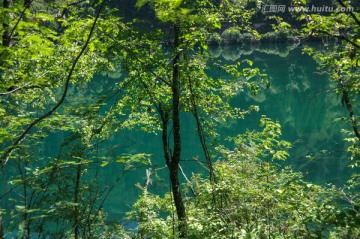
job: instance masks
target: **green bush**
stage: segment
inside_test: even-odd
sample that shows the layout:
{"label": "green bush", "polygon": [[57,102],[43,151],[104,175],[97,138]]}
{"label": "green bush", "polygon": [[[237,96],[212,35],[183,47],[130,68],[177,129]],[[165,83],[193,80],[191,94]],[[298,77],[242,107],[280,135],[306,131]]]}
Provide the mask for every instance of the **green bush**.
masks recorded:
{"label": "green bush", "polygon": [[[326,238],[335,226],[336,219],[340,214],[340,207],[337,203],[338,191],[334,188],[326,188],[303,181],[300,174],[292,172],[289,168],[281,170],[277,167],[267,163],[245,159],[235,158],[216,163],[216,182],[212,184],[208,180],[193,176],[192,187],[196,189],[197,196],[193,198],[188,198],[186,204],[188,220],[188,238],[212,238],[216,239],[241,238]],[[175,213],[172,204],[171,196],[167,194],[164,198],[145,192],[136,204],[130,218],[139,222],[139,226],[136,230],[139,239],[148,236],[152,238],[174,238],[172,228],[176,228],[176,220],[171,216]],[[339,238],[346,233],[342,228],[338,228],[336,232],[332,232],[333,238]]]}
{"label": "green bush", "polygon": [[232,27],[227,29],[222,33],[221,37],[223,44],[228,45],[235,44],[239,43],[239,40],[241,36],[240,30],[234,27]]}
{"label": "green bush", "polygon": [[210,45],[220,45],[221,41],[221,37],[220,34],[216,33],[213,33],[209,38],[207,41],[207,44]]}
{"label": "green bush", "polygon": [[264,34],[262,34],[262,36],[260,40],[260,42],[265,43],[281,43],[296,42],[297,40],[295,37],[288,33],[283,31],[271,31],[273,32],[268,32]]}
{"label": "green bush", "polygon": [[248,32],[244,33],[240,33],[242,32],[238,29],[234,27],[232,27],[227,29],[222,33],[221,38],[221,40],[223,45],[243,44],[250,44],[257,43],[259,42],[259,38],[256,33],[253,34]]}
{"label": "green bush", "polygon": [[259,39],[257,37],[250,33],[242,33],[239,38],[238,41],[240,43],[251,44],[260,42],[259,41]]}

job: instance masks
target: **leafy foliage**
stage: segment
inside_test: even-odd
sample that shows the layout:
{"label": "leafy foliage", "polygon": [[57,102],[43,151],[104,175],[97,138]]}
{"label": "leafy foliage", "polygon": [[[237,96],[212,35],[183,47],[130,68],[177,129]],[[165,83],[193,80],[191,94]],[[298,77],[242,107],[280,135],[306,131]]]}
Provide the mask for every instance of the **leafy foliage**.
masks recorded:
{"label": "leafy foliage", "polygon": [[[234,42],[243,41],[250,36],[260,37],[251,27],[251,20],[262,1],[235,1],[139,0],[136,7],[151,6],[162,23],[151,24],[145,32],[143,24],[136,21],[125,25],[111,10],[95,15],[104,2],[67,1],[16,1],[10,6],[5,0],[0,12],[2,44],[0,48],[0,139],[2,207],[0,225],[4,225],[8,233],[16,232],[18,238],[46,237],[59,238],[105,238],[134,236],[138,238],[177,238],[185,227],[187,238],[346,238],[358,238],[359,213],[358,174],[342,189],[333,186],[323,187],[304,181],[299,173],[295,173],[289,168],[282,169],[274,162],[287,159],[290,143],[281,140],[280,124],[265,117],[261,119],[262,132],[250,131],[230,140],[234,145],[232,151],[218,144],[220,137],[216,127],[232,119],[240,119],[258,107],[243,109],[230,107],[230,99],[246,90],[257,95],[261,83],[269,84],[265,75],[247,59],[231,65],[215,63],[207,51],[207,39],[225,23],[227,30],[222,34]],[[177,202],[173,194],[167,194],[163,197],[151,193],[147,184],[132,211],[128,213],[128,219],[139,224],[134,230],[127,231],[120,226],[109,227],[103,207],[109,194],[125,173],[145,167],[154,167],[151,161],[153,155],[143,152],[119,153],[115,145],[110,150],[103,148],[103,143],[117,136],[118,131],[139,129],[153,134],[162,133],[165,160],[172,176],[178,177],[180,160],[180,152],[176,167],[170,167],[178,141],[169,139],[177,129],[175,125],[180,114],[193,115],[211,179],[196,175],[183,187],[180,195],[186,208],[186,220],[176,218]],[[337,91],[350,113],[350,121],[353,131],[347,131],[354,168],[359,166],[359,136],[357,132],[357,117],[351,110],[359,89],[358,50],[359,46],[359,14],[354,12],[347,17],[340,13],[325,15],[300,16],[309,24],[302,30],[305,35],[326,35],[339,39],[341,44],[332,47],[330,54],[309,49],[337,86]],[[124,75],[122,79],[90,81],[98,73],[120,72]],[[274,30],[285,36],[294,30],[279,17]],[[219,69],[219,75],[213,78],[207,73],[211,63]],[[110,166],[116,175],[111,181],[102,169]],[[66,140],[58,140],[57,135],[63,135]],[[189,189],[195,196],[189,196]],[[215,157],[218,161],[212,166]],[[24,132],[24,138],[18,138]]]}
{"label": "leafy foliage", "polygon": [[[1,60],[0,64],[1,74],[0,89],[1,99],[0,110],[3,117],[0,123],[1,145],[2,196],[7,210],[2,211],[3,219],[0,223],[5,226],[7,232],[17,231],[19,238],[29,238],[35,236],[72,237],[78,238],[79,234],[89,238],[102,233],[105,229],[102,205],[112,187],[102,189],[97,185],[105,183],[98,173],[98,159],[105,156],[98,153],[96,148],[116,132],[114,116],[103,95],[91,93],[87,88],[90,80],[99,71],[115,69],[109,58],[109,49],[114,43],[114,37],[123,26],[119,19],[110,15],[106,18],[99,19],[90,15],[84,16],[76,4],[65,3],[66,12],[59,18],[50,11],[45,10],[47,4],[26,6],[16,3],[0,13],[7,19],[8,29],[2,28],[3,32],[12,29],[11,44],[0,46]],[[65,135],[66,141],[49,147],[48,143],[52,140],[56,134]],[[27,126],[32,124],[33,128],[25,135],[20,144],[13,148],[14,143],[24,131]],[[63,8],[54,2],[50,8]],[[87,93],[96,94],[96,98],[88,98]],[[66,94],[70,95],[70,99],[65,99]],[[102,116],[98,115],[100,111],[105,112]],[[54,107],[63,103],[63,107]],[[88,168],[94,168],[90,174]],[[101,87],[104,82],[97,82]],[[99,229],[91,226],[97,224]],[[58,109],[55,113],[50,109]],[[77,100],[72,99],[76,94]],[[95,19],[99,20],[95,26]]]}
{"label": "leafy foliage", "polygon": [[[249,132],[238,136],[235,145],[235,150],[221,149],[221,155],[218,162],[214,165],[216,178],[215,184],[199,176],[193,176],[190,187],[196,192],[194,197],[187,197],[186,202],[189,223],[188,230],[189,238],[297,238],[330,238],[339,238],[345,234],[351,234],[346,226],[344,214],[348,210],[352,210],[349,203],[345,208],[339,203],[344,197],[342,190],[330,185],[324,187],[304,181],[301,174],[293,172],[290,168],[282,169],[272,162],[264,162],[268,155],[262,152],[265,144],[269,146],[268,135],[279,136],[280,131],[275,123],[264,117],[265,124],[262,133],[261,131],[249,138]],[[139,224],[136,238],[144,238],[148,236],[155,238],[176,238],[173,226],[174,222],[171,195],[166,195],[161,198],[145,190],[140,198],[134,205],[134,209],[129,215],[129,220],[136,220]],[[277,144],[272,144],[272,150],[279,152],[283,151],[289,146],[286,142],[274,140]],[[357,234],[352,233],[353,237]]]}

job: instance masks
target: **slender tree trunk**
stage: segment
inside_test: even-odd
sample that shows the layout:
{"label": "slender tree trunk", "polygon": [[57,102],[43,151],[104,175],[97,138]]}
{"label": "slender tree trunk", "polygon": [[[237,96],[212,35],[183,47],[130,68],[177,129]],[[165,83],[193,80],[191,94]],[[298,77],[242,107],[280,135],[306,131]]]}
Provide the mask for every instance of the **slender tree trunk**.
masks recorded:
{"label": "slender tree trunk", "polygon": [[32,0],[24,0],[24,6],[27,8],[29,8],[31,4]]}
{"label": "slender tree trunk", "polygon": [[160,103],[158,108],[161,119],[162,125],[162,136],[163,150],[166,163],[167,167],[170,168],[171,156],[169,147],[168,142],[168,135],[167,137],[168,132],[169,114],[168,110],[164,109],[163,108],[162,104]]}
{"label": "slender tree trunk", "polygon": [[4,232],[2,223],[2,219],[1,210],[0,211],[0,239],[4,239]]}
{"label": "slender tree trunk", "polygon": [[27,203],[28,199],[27,193],[26,176],[24,176],[23,181],[24,181],[23,186],[23,193],[24,193],[23,197],[24,203],[24,207],[25,211],[23,215],[23,220],[25,228],[25,235],[24,235],[26,239],[30,239],[30,227],[29,216],[27,211],[29,208]]}
{"label": "slender tree trunk", "polygon": [[[343,82],[342,78],[338,76],[337,81],[338,85],[340,88],[342,95],[341,104],[344,105],[344,102],[349,113],[349,117],[351,122],[354,134],[357,138],[359,141],[360,139],[360,133],[358,127],[358,125],[356,119],[351,102],[349,98],[348,91],[346,87]],[[339,68],[335,70],[337,74],[340,75],[340,70]]]}
{"label": "slender tree trunk", "polygon": [[189,76],[189,87],[191,95],[190,98],[193,110],[193,115],[196,121],[197,126],[197,130],[199,138],[204,154],[207,164],[209,168],[209,174],[210,182],[213,182],[215,177],[214,178],[214,173],[211,158],[207,145],[206,140],[198,112],[192,85],[191,79]]}
{"label": "slender tree trunk", "polygon": [[351,102],[349,98],[348,92],[342,82],[341,79],[338,79],[338,83],[340,87],[342,94],[342,98],[341,103],[344,104],[344,102],[349,113],[349,117],[351,122],[354,134],[358,139],[359,141],[360,139],[360,132],[359,132],[357,123],[353,109]]}
{"label": "slender tree trunk", "polygon": [[17,161],[16,165],[18,170],[19,170],[19,174],[21,178],[22,184],[22,191],[23,189],[22,196],[22,201],[24,209],[23,213],[22,214],[22,221],[24,228],[22,232],[21,238],[30,239],[30,223],[29,219],[28,210],[30,209],[28,203],[28,196],[27,191],[28,193],[27,186],[28,188],[27,181],[26,170],[24,169],[23,171],[23,168],[27,166],[26,164],[23,166],[20,161]]}
{"label": "slender tree trunk", "polygon": [[80,223],[79,214],[79,196],[80,188],[81,170],[82,170],[81,165],[80,159],[79,158],[78,162],[76,174],[75,184],[74,197],[75,208],[74,215],[74,222],[73,226],[74,230],[74,238],[77,239],[79,238],[79,227]]}
{"label": "slender tree trunk", "polygon": [[179,24],[174,25],[175,32],[174,39],[174,43],[175,55],[173,63],[172,91],[173,104],[172,107],[173,135],[174,145],[174,149],[173,153],[169,167],[172,190],[175,205],[178,219],[179,223],[178,230],[179,228],[179,238],[186,238],[186,213],[184,204],[183,199],[181,193],[179,179],[178,177],[179,165],[181,157],[181,145],[180,122],[180,62],[180,57],[181,53],[179,52],[180,40],[180,28]]}
{"label": "slender tree trunk", "polygon": [[[7,23],[8,19],[5,18],[3,23],[2,24],[4,31],[2,37],[2,45],[5,46],[10,46],[11,39],[11,35],[10,26],[8,22]],[[9,8],[11,4],[11,0],[3,0],[3,7],[4,9],[8,9]]]}

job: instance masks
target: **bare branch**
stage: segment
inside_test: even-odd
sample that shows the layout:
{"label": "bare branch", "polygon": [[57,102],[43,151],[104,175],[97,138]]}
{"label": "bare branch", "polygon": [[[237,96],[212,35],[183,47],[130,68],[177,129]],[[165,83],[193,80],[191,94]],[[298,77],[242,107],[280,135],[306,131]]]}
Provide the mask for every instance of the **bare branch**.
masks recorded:
{"label": "bare branch", "polygon": [[146,183],[144,187],[145,190],[147,190],[148,186],[152,183],[151,176],[152,174],[151,169],[146,169],[146,174],[147,178]]}
{"label": "bare branch", "polygon": [[193,189],[191,181],[188,179],[182,168],[180,164],[179,163],[179,168],[183,176],[188,184],[188,186],[189,186],[192,193],[195,198],[196,196],[196,194],[194,189]]}

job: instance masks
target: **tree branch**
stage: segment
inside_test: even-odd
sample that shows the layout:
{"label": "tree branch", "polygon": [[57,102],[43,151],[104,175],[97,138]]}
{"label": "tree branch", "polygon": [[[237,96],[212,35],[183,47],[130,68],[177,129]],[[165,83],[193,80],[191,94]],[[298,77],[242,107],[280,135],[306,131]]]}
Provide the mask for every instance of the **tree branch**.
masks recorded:
{"label": "tree branch", "polygon": [[4,235],[5,234],[3,229],[2,220],[2,213],[0,209],[0,239],[4,239],[5,238]]}
{"label": "tree branch", "polygon": [[24,17],[26,10],[30,8],[31,4],[34,0],[32,0],[26,4],[25,3],[25,7],[21,13],[19,18],[18,20],[12,29],[9,36],[10,40],[11,40],[13,33],[14,35],[15,30],[23,17]]}
{"label": "tree branch", "polygon": [[341,35],[335,35],[323,30],[316,30],[317,32],[333,37],[343,40],[351,44],[352,45],[357,48],[360,48],[360,45],[353,41],[352,41],[346,37]]}
{"label": "tree branch", "polygon": [[[358,25],[359,27],[360,25],[360,21],[353,12],[349,12],[350,15]],[[337,1],[342,7],[347,8],[347,7],[341,0],[337,0]]]}
{"label": "tree branch", "polygon": [[188,185],[189,186],[192,193],[195,198],[197,195],[193,187],[192,188],[192,184],[191,182],[186,175],[182,168],[180,164],[179,163],[179,168],[182,174]]}
{"label": "tree branch", "polygon": [[0,164],[2,164],[2,171],[7,162],[8,162],[8,158],[17,146],[25,137],[32,128],[33,127],[41,121],[50,116],[59,108],[64,101],[66,97],[67,94],[70,81],[78,61],[83,54],[87,47],[90,41],[91,37],[93,33],[98,19],[101,11],[106,2],[107,1],[103,1],[97,13],[94,21],[91,27],[89,34],[85,43],[81,50],[75,59],[70,70],[65,82],[64,89],[62,96],[56,105],[47,112],[30,123],[23,132],[3,154],[1,155],[0,160]]}
{"label": "tree branch", "polygon": [[353,131],[358,140],[360,140],[360,132],[359,132],[352,105],[349,98],[348,93],[341,79],[339,77],[338,81],[342,94],[342,103],[345,103],[347,109],[349,113],[349,117],[352,125]]}
{"label": "tree branch", "polygon": [[193,115],[195,118],[197,126],[197,130],[198,134],[201,144],[204,154],[207,164],[209,168],[210,176],[210,182],[213,182],[214,178],[214,174],[213,167],[211,160],[211,159],[204,134],[204,133],[200,120],[198,112],[196,102],[195,104],[195,99],[192,84],[191,77],[188,77],[189,81],[190,96],[190,100],[193,108]]}

